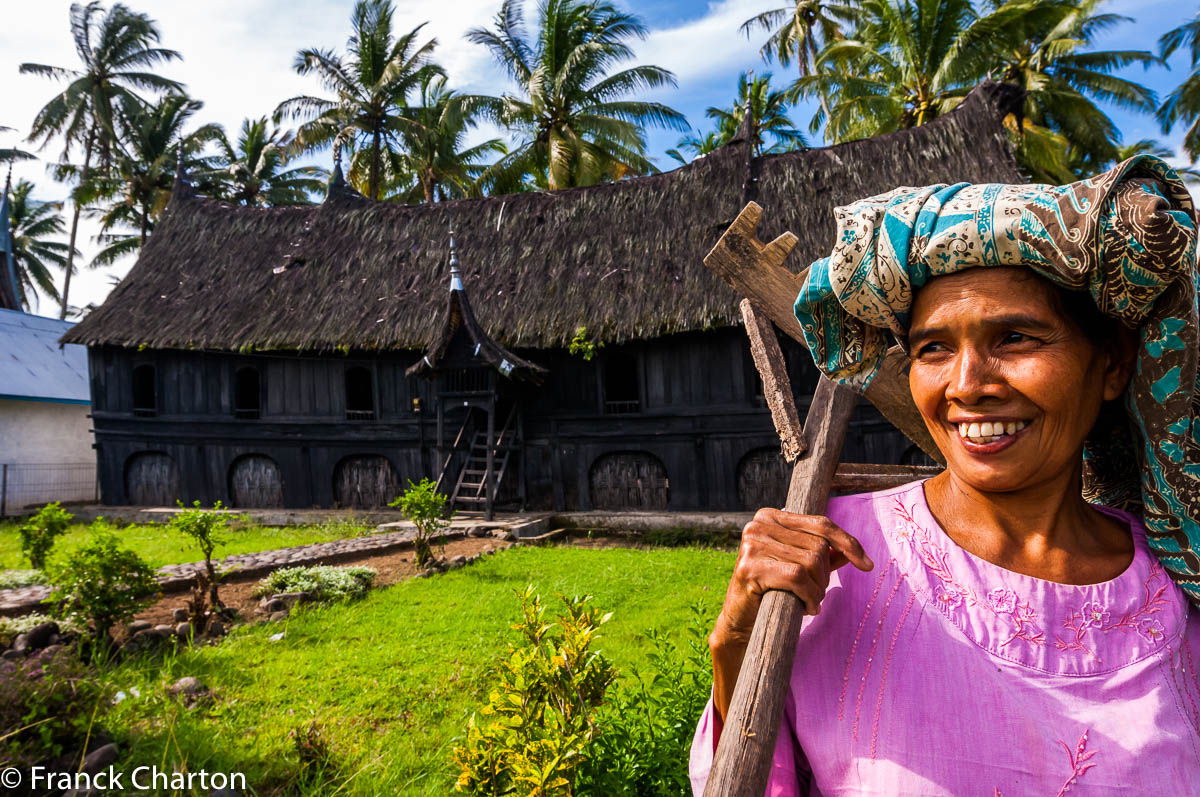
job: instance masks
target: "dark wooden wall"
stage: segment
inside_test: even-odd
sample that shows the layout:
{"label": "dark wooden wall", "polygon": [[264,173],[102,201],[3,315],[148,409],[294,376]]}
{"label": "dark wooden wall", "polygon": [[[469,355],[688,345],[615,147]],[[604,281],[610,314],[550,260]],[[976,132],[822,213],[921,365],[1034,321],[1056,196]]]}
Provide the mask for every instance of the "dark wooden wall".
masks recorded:
{"label": "dark wooden wall", "polygon": [[[89,352],[93,415],[103,503],[125,505],[141,494],[160,498],[164,486],[139,482],[163,473],[176,479],[179,499],[236,504],[233,497],[281,495],[286,507],[321,507],[361,502],[411,479],[437,475],[435,402],[432,382],[407,378],[403,372],[420,356],[412,352],[338,354],[321,356],[284,353],[247,354],[92,347]],[[530,508],[594,509],[593,487],[601,504],[611,505],[619,493],[650,508],[737,510],[778,493],[779,485],[761,483],[772,471],[767,452],[777,450],[778,441],[764,404],[742,330],[726,328],[601,348],[591,362],[562,350],[517,352],[550,370],[542,386],[509,385],[523,409],[526,446],[523,464]],[[865,402],[858,408],[842,460],[898,464],[910,444]],[[345,369],[367,367],[373,378],[375,417],[370,420],[346,420]],[[234,374],[242,367],[258,368],[264,399],[258,419],[234,417]],[[810,358],[795,342],[781,338],[801,414],[805,411],[817,377]],[[616,366],[636,369],[636,411],[606,412],[606,377],[615,379]],[[133,369],[144,363],[155,366],[157,409],[152,418],[133,414]],[[623,472],[643,481],[622,491],[614,482]],[[376,487],[353,491],[353,479],[368,480]],[[282,484],[268,485],[273,462]],[[448,422],[446,432],[451,438],[458,428]]]}

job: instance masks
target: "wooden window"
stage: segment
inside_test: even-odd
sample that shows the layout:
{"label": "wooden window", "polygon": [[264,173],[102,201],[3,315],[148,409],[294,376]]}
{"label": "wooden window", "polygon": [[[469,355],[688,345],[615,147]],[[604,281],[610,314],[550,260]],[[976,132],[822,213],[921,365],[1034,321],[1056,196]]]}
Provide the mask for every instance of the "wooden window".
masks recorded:
{"label": "wooden window", "polygon": [[234,397],[234,417],[244,419],[257,419],[261,417],[262,399],[261,380],[259,372],[255,367],[244,367],[237,370],[235,374]]}
{"label": "wooden window", "polygon": [[152,417],[157,415],[156,369],[153,365],[147,364],[137,365],[133,370],[132,386],[133,390],[133,415],[141,417]]}
{"label": "wooden window", "polygon": [[345,384],[346,416],[347,420],[371,421],[376,418],[372,374],[367,368],[355,366],[345,369]]}
{"label": "wooden window", "polygon": [[624,414],[640,412],[640,376],[638,360],[633,354],[622,352],[614,352],[605,357],[603,369],[604,401],[604,414]]}

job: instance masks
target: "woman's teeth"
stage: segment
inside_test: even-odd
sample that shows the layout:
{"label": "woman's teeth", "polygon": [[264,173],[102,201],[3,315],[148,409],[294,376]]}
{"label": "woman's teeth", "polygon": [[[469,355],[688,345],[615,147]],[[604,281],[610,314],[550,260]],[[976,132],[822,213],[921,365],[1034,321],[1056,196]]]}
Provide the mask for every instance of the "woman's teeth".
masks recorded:
{"label": "woman's teeth", "polygon": [[1006,436],[1014,434],[1027,426],[1027,421],[1010,421],[1008,422],[981,422],[961,423],[957,424],[960,436],[969,440],[974,443],[988,443],[997,441]]}

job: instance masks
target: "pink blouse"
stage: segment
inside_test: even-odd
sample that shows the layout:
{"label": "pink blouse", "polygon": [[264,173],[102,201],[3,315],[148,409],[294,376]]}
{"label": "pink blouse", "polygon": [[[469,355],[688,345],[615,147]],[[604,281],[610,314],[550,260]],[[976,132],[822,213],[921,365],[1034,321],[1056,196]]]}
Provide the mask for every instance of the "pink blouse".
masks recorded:
{"label": "pink blouse", "polygon": [[[820,615],[805,618],[767,795],[877,795],[1017,797],[1027,795],[1200,795],[1200,619],[1147,547],[1143,524],[1129,513],[1097,506],[1100,511],[1130,524],[1135,544],[1134,561],[1121,575],[1105,583],[1083,586],[1064,585],[1014,573],[973,556],[951,541],[929,513],[921,481],[890,490],[832,499],[827,516],[860,540],[876,566],[867,574],[847,565],[832,575]],[[690,773],[694,794],[701,795],[712,764],[714,742],[711,700],[699,722],[691,751]]]}

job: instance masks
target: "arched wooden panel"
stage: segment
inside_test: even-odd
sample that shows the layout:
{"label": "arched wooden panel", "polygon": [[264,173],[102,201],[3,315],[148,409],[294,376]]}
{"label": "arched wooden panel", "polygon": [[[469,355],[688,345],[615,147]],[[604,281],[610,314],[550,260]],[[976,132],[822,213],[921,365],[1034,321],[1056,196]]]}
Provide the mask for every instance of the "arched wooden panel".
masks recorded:
{"label": "arched wooden panel", "polygon": [[592,464],[589,481],[592,507],[599,509],[662,510],[667,508],[669,497],[669,482],[665,466],[657,457],[645,452],[621,452],[601,456]]}
{"label": "arched wooden panel", "polygon": [[359,455],[345,458],[335,467],[334,480],[334,495],[336,503],[341,507],[368,508],[385,506],[402,492],[399,477],[395,469],[385,457],[377,455]]}
{"label": "arched wooden panel", "polygon": [[267,456],[254,454],[241,457],[234,462],[230,470],[229,478],[231,505],[238,508],[274,508],[283,506],[283,489],[280,471],[274,460]]}
{"label": "arched wooden panel", "polygon": [[179,473],[176,463],[169,455],[159,452],[143,452],[132,455],[127,461],[125,469],[125,481],[126,495],[130,504],[137,506],[165,506],[174,507],[176,501],[181,497]]}
{"label": "arched wooden panel", "polygon": [[744,509],[753,511],[763,507],[784,508],[792,469],[783,458],[778,447],[766,447],[752,450],[743,456],[737,467],[737,490],[740,503]]}

